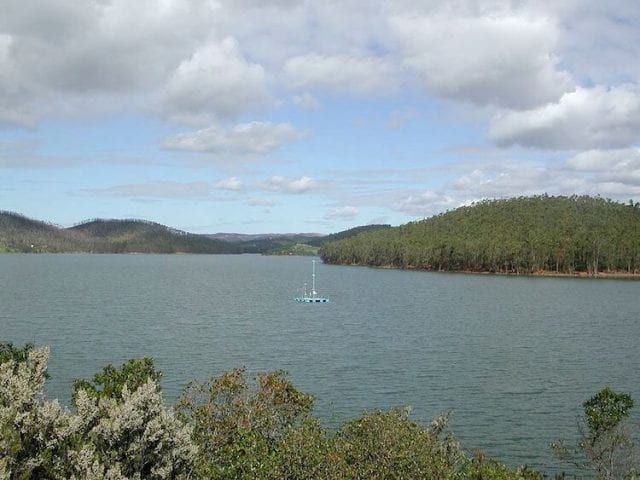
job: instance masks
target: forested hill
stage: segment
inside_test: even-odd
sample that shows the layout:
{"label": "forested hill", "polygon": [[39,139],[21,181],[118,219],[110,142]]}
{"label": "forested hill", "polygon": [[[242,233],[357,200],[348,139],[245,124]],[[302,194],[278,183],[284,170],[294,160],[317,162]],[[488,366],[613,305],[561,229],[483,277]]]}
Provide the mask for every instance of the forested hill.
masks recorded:
{"label": "forested hill", "polygon": [[322,246],[323,244],[355,236],[362,233],[391,228],[391,226],[387,224],[371,224],[369,225],[359,226],[340,232],[312,239],[307,242],[309,245]]}
{"label": "forested hill", "polygon": [[228,234],[204,235],[190,233],[145,220],[112,220],[98,219],[87,221],[70,228],[64,228],[48,223],[31,219],[14,212],[0,211],[0,252],[47,253],[202,253],[210,254],[239,253],[310,254],[316,254],[318,246],[325,239],[329,240],[347,237],[367,230],[389,227],[378,225],[359,227],[335,234],[325,236],[318,234],[262,234],[250,235]]}
{"label": "forested hill", "polygon": [[139,220],[95,220],[66,229],[50,224],[30,219],[16,213],[0,211],[0,252],[57,253],[83,252],[94,253],[238,253],[240,248],[236,244],[210,239],[203,235],[192,234],[173,229],[156,223]]}
{"label": "forested hill", "polygon": [[204,235],[192,234],[156,223],[143,220],[110,220],[96,219],[70,228],[69,230],[81,236],[94,244],[92,251],[104,251],[114,253],[127,253],[131,252],[142,253],[241,253],[234,244],[210,238]]}
{"label": "forested hill", "polygon": [[549,272],[573,274],[583,272],[594,275],[603,272],[640,273],[640,205],[622,204],[605,199],[582,196],[554,197],[544,195],[500,200],[488,200],[394,228],[365,233],[346,239],[325,244],[319,252],[324,262],[336,264],[347,264],[448,271],[496,272],[522,274]]}
{"label": "forested hill", "polygon": [[17,213],[0,211],[0,252],[34,252],[43,251],[42,247],[46,244],[46,251],[55,252],[82,251],[83,241],[72,234],[51,224],[27,218]]}

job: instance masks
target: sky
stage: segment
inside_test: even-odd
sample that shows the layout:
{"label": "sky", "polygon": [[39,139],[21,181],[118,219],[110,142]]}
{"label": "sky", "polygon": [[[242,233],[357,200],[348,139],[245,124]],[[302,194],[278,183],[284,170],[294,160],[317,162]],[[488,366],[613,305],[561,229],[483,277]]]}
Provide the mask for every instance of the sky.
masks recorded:
{"label": "sky", "polygon": [[640,201],[640,3],[636,0],[568,0],[540,1],[466,0],[0,0],[0,208],[65,227],[93,218],[133,218],[149,220],[194,233],[331,233],[370,223],[404,224],[481,200],[526,195],[596,195],[622,202]]}

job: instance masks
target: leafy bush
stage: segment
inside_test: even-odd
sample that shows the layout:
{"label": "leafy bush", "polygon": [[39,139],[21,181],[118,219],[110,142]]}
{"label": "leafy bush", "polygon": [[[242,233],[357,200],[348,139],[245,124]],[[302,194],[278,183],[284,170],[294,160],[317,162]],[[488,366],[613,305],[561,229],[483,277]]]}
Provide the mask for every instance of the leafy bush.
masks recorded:
{"label": "leafy bush", "polygon": [[575,448],[569,448],[563,440],[554,441],[551,445],[557,457],[562,460],[571,463],[579,469],[593,473],[597,479],[608,480],[635,479],[640,472],[640,453],[633,441],[633,434],[627,421],[634,401],[628,393],[618,393],[606,387],[591,398],[583,403],[584,416],[580,424],[580,438]]}
{"label": "leafy bush", "polygon": [[[160,375],[150,358],[132,360],[119,367],[109,365],[88,381],[74,381],[74,412],[43,398],[49,350],[27,346],[21,349],[0,342],[0,479],[266,479],[350,480],[359,479],[540,480],[540,475],[524,468],[514,470],[481,454],[470,460],[447,429],[447,416],[438,417],[429,427],[411,420],[408,408],[366,413],[346,423],[334,433],[328,432],[312,414],[313,397],[297,390],[282,372],[260,374],[250,383],[243,368],[235,370],[201,384],[193,383],[186,389],[177,406],[178,414],[165,407],[158,382]],[[590,432],[597,432],[593,446],[604,439],[621,439],[613,436],[628,413],[630,397],[604,390],[584,405],[590,418],[598,420]],[[634,478],[617,464],[619,477],[603,476],[598,478]]]}
{"label": "leafy bush", "polygon": [[[4,344],[2,351],[11,351],[12,355],[4,355],[0,363],[0,478],[7,479],[41,478],[46,479],[87,479],[91,478],[128,479],[134,478],[165,479],[189,478],[197,449],[191,440],[191,428],[178,420],[164,405],[160,390],[154,378],[149,377],[130,390],[128,382],[123,382],[121,387],[108,390],[83,389],[81,383],[77,383],[74,400],[77,413],[73,414],[58,404],[57,400],[49,402],[42,398],[49,354],[48,348],[28,349],[22,353]],[[108,368],[99,379],[105,385],[114,386],[130,375],[139,380],[148,364],[127,364],[120,369]]]}
{"label": "leafy bush", "polygon": [[200,474],[209,478],[266,478],[273,471],[280,442],[309,416],[313,405],[313,396],[299,392],[286,378],[284,371],[257,375],[255,385],[248,384],[244,369],[237,369],[202,384],[192,383],[178,402],[178,408],[181,418],[193,426],[195,442],[199,445],[198,469]]}

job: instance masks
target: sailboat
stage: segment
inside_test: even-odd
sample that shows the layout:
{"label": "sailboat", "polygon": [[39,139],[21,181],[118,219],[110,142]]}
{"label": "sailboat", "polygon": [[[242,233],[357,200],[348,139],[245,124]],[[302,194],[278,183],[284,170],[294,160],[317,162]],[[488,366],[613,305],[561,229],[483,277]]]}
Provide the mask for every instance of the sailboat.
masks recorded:
{"label": "sailboat", "polygon": [[312,286],[311,293],[307,292],[307,283],[304,284],[303,295],[295,298],[296,301],[302,303],[328,303],[329,299],[325,297],[318,296],[315,285],[315,266],[316,260],[312,260]]}

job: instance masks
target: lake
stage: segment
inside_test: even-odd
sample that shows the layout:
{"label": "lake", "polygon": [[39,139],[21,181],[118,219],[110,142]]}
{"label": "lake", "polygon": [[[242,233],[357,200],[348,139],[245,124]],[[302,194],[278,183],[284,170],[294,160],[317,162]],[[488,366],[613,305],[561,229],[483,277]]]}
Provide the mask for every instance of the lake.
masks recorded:
{"label": "lake", "polygon": [[273,257],[253,255],[0,255],[0,339],[19,345],[28,342],[52,347],[47,396],[69,403],[72,378],[88,378],[108,363],[120,364],[133,357],[152,356],[163,373],[163,388],[167,402],[173,403],[188,380],[202,380],[242,365],[250,372],[286,369],[297,388],[316,395],[316,413],[331,427],[364,411],[411,404],[414,418],[426,422],[442,411],[451,411],[451,428],[466,449],[480,448],[511,465],[526,464],[552,472],[556,466],[547,444],[557,437],[573,438],[582,402],[605,386],[630,393],[640,402],[640,284],[636,281],[513,277],[388,270],[316,264],[318,293],[331,298],[329,304],[299,304],[292,300],[311,279],[311,259],[303,257]]}

